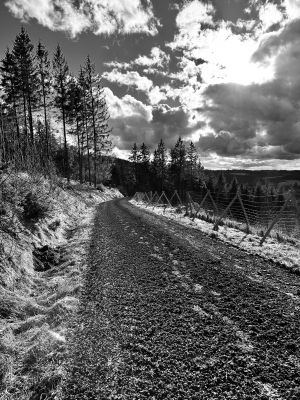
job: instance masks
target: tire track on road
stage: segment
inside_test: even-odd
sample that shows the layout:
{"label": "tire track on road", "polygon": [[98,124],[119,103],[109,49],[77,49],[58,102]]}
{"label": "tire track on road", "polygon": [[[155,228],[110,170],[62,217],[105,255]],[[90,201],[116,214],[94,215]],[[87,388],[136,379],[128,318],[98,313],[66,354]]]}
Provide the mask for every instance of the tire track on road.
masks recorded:
{"label": "tire track on road", "polygon": [[[223,251],[223,247],[209,238],[203,238],[202,247],[197,250],[179,238],[157,218],[155,222],[123,199],[102,204],[99,208],[95,223],[85,284],[69,347],[68,375],[63,392],[63,399],[272,399],[279,398],[296,400],[300,397],[299,358],[299,303],[279,291],[248,279],[227,261],[234,263],[242,253],[235,249],[228,248],[227,257],[218,257],[218,246]],[[248,257],[248,262],[256,263],[256,257]]]}

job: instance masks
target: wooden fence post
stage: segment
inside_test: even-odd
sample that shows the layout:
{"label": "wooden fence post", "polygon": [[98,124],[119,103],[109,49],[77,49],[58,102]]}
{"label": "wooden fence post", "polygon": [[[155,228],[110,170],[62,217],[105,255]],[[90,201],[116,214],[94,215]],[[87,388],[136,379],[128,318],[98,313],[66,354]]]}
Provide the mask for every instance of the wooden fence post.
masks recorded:
{"label": "wooden fence post", "polygon": [[144,198],[145,196],[148,202],[150,201],[150,200],[148,195],[146,191],[144,194]]}
{"label": "wooden fence post", "polygon": [[210,190],[208,190],[208,195],[210,198],[214,208],[215,208],[215,209],[218,214],[218,208],[210,192]]}
{"label": "wooden fence post", "polygon": [[175,190],[175,194],[177,198],[178,199],[181,206],[183,206],[182,200],[181,199],[179,195],[177,190]]}
{"label": "wooden fence post", "polygon": [[150,191],[150,199],[148,203],[146,205],[147,207],[150,203],[151,205],[152,200],[154,196],[152,193],[152,191]]}
{"label": "wooden fence post", "polygon": [[218,226],[221,221],[226,215],[228,211],[234,203],[238,197],[238,194],[236,194],[231,201],[219,218],[215,223],[214,227],[213,228],[214,231],[217,231],[218,230]]}
{"label": "wooden fence post", "polygon": [[[160,200],[163,195],[163,192],[162,192],[157,201],[156,204],[158,204]],[[154,209],[154,206],[153,207]]]}
{"label": "wooden fence post", "polygon": [[249,235],[250,229],[250,224],[247,213],[246,214],[246,209],[245,209],[239,190],[237,195],[241,205],[246,221],[247,228],[247,232]]}
{"label": "wooden fence post", "polygon": [[170,207],[172,207],[172,206],[169,200],[164,191],[163,190],[163,195],[165,198]]}
{"label": "wooden fence post", "polygon": [[198,213],[202,207],[202,206],[204,203],[208,195],[209,190],[207,188],[207,191],[205,195],[200,203],[197,210],[195,207],[195,211],[196,211],[194,215],[192,221],[193,219],[193,222],[196,217]]}
{"label": "wooden fence post", "polygon": [[291,193],[288,195],[285,202],[278,213],[270,224],[268,228],[260,242],[260,246],[262,246],[262,245],[271,231],[275,225],[280,219],[282,213],[286,208],[288,204],[291,200]]}

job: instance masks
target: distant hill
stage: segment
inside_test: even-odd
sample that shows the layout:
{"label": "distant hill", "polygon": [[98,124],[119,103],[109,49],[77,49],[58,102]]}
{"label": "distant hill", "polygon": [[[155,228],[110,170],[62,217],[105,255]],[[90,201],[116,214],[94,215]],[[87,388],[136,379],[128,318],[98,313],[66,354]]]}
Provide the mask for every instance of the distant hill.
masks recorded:
{"label": "distant hill", "polygon": [[[222,172],[229,184],[235,177],[240,184],[252,186],[259,184],[268,186],[271,185],[278,189],[281,188],[285,191],[294,186],[299,194],[300,196],[300,170],[221,170],[205,170],[205,175],[209,178],[217,179]],[[111,183],[115,186],[119,188],[123,195],[131,194],[135,192],[132,173],[131,162],[127,160],[116,158],[114,158],[114,165],[112,170]]]}
{"label": "distant hill", "polygon": [[224,175],[229,182],[235,177],[238,181],[238,182],[242,184],[255,185],[259,183],[271,185],[278,187],[287,186],[291,186],[296,183],[300,186],[300,170],[254,170],[206,170],[208,175],[214,177],[218,176],[222,171]]}

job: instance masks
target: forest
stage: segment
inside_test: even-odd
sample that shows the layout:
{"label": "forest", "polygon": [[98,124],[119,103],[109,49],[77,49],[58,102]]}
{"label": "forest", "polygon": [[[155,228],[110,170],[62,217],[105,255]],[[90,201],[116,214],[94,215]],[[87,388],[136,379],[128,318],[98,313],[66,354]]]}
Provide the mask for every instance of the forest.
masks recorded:
{"label": "forest", "polygon": [[[272,204],[278,211],[284,202],[286,187],[265,178],[269,173],[262,174],[254,179],[240,179],[240,175],[230,171],[212,171],[204,169],[200,158],[199,151],[193,142],[186,143],[179,137],[172,149],[167,149],[162,139],[152,153],[149,148],[144,142],[139,146],[134,142],[129,159],[131,163],[119,159],[112,169],[112,180],[118,185],[124,185],[123,191],[132,195],[136,192],[164,191],[170,197],[176,189],[183,201],[188,191],[193,197],[202,198],[208,189],[216,203],[228,204],[238,190],[248,207],[262,208],[264,203]],[[288,187],[296,193],[298,188],[297,182],[293,183]],[[254,176],[257,171],[253,171]]]}
{"label": "forest", "polygon": [[[68,181],[72,178],[77,179],[81,182],[88,182],[96,187],[98,183],[105,180],[110,170],[110,160],[107,156],[111,150],[112,144],[110,139],[109,114],[106,102],[101,78],[95,71],[95,66],[88,55],[80,68],[77,77],[70,70],[67,62],[59,43],[51,59],[45,46],[40,41],[35,47],[26,31],[23,27],[16,37],[10,50],[8,47],[0,65],[1,98],[0,103],[0,165],[2,169],[12,168],[16,171],[38,171],[49,177],[58,174],[65,177]],[[63,140],[59,141],[58,135],[55,135],[55,127],[59,124]]]}

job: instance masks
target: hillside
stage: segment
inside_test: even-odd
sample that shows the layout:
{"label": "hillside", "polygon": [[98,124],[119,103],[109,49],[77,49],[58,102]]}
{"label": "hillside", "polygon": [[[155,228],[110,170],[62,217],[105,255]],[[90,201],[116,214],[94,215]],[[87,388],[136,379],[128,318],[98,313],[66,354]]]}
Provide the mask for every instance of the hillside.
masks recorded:
{"label": "hillside", "polygon": [[86,266],[87,246],[95,210],[98,204],[120,196],[119,190],[103,188],[99,190],[72,182],[68,185],[65,180],[51,182],[38,175],[18,174],[9,174],[0,176],[2,198],[1,209],[1,229],[0,249],[1,255],[0,278],[0,316],[1,320],[0,337],[0,400],[38,398],[46,389],[49,393],[63,377],[64,372],[60,364],[66,353],[66,342],[65,338],[69,322],[77,308],[79,293],[84,281],[83,277]]}

